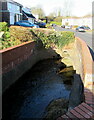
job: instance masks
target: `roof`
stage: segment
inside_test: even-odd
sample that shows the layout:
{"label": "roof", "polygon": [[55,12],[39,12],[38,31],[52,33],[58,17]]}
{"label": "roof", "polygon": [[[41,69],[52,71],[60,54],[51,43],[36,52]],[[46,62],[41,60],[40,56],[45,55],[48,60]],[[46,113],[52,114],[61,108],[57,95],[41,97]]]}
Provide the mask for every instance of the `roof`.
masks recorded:
{"label": "roof", "polygon": [[22,4],[18,3],[13,0],[0,0],[0,2],[7,2],[18,5],[19,6],[24,6]]}
{"label": "roof", "polygon": [[32,14],[27,13],[23,11],[22,11],[24,15],[26,15],[28,17],[36,19]]}

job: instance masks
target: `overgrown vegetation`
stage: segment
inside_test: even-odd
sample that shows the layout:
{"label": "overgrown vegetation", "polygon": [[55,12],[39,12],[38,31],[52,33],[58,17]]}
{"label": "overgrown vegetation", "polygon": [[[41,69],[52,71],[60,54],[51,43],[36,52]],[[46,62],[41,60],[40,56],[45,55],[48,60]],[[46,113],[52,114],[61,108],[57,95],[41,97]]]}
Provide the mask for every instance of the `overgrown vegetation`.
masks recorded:
{"label": "overgrown vegetation", "polygon": [[5,22],[0,22],[0,32],[4,32],[4,33],[0,39],[0,49],[2,49],[7,48],[11,46],[10,35],[8,24]]}
{"label": "overgrown vegetation", "polygon": [[44,32],[42,31],[37,31],[33,29],[31,30],[30,30],[33,35],[37,37],[34,38],[35,41],[41,40],[44,46],[44,47],[48,48],[53,44],[57,45],[60,49],[61,48],[66,45],[67,45],[75,40],[74,35],[74,33],[69,31],[60,32],[52,31],[47,34],[47,32],[46,34],[44,30]]}
{"label": "overgrown vegetation", "polygon": [[9,31],[8,24],[5,22],[0,22],[0,33],[2,31],[7,32],[5,31]]}
{"label": "overgrown vegetation", "polygon": [[1,44],[2,44],[0,48],[0,49],[4,49],[10,47],[20,44],[24,42],[31,41],[37,41],[41,40],[43,44],[43,45],[45,48],[49,48],[50,46],[54,44],[55,45],[56,45],[60,48],[61,48],[66,45],[74,41],[75,40],[74,35],[74,33],[72,32],[67,31],[61,32],[57,32],[51,29],[47,29],[43,28],[45,29],[39,28],[41,29],[36,29],[21,27],[11,26],[13,27],[10,27],[9,31],[4,32],[4,33],[1,39],[0,40]]}

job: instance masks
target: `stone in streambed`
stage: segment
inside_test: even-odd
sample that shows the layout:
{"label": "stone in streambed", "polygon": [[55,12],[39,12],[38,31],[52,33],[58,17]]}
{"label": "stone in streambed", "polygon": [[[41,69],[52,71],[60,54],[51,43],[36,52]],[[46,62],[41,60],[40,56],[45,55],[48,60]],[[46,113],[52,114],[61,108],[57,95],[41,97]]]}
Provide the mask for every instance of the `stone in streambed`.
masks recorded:
{"label": "stone in streambed", "polygon": [[68,104],[68,100],[64,99],[56,99],[58,100],[53,100],[48,106],[46,110],[47,112],[45,118],[47,120],[55,120],[60,116],[66,113],[67,111]]}

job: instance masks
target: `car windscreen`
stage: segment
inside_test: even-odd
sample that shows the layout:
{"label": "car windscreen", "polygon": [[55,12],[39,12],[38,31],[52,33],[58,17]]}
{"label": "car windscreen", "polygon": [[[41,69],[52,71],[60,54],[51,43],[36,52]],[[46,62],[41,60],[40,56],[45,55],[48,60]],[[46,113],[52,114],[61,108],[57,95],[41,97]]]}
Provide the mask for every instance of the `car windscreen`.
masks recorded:
{"label": "car windscreen", "polygon": [[84,29],[84,27],[80,27],[80,29]]}

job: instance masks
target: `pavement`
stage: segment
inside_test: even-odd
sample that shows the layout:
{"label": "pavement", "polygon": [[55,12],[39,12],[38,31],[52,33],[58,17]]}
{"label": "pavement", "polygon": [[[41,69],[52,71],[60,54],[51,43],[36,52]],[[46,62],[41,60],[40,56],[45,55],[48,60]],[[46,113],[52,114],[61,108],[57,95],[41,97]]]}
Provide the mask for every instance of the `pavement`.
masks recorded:
{"label": "pavement", "polygon": [[94,61],[94,39],[93,41],[94,37],[94,33],[93,35],[92,32],[86,32],[88,31],[84,32],[76,32],[76,31],[72,29],[68,29],[62,28],[58,26],[56,26],[53,28],[57,31],[70,31],[75,33],[75,36],[80,38],[85,41],[89,49],[93,59]]}

